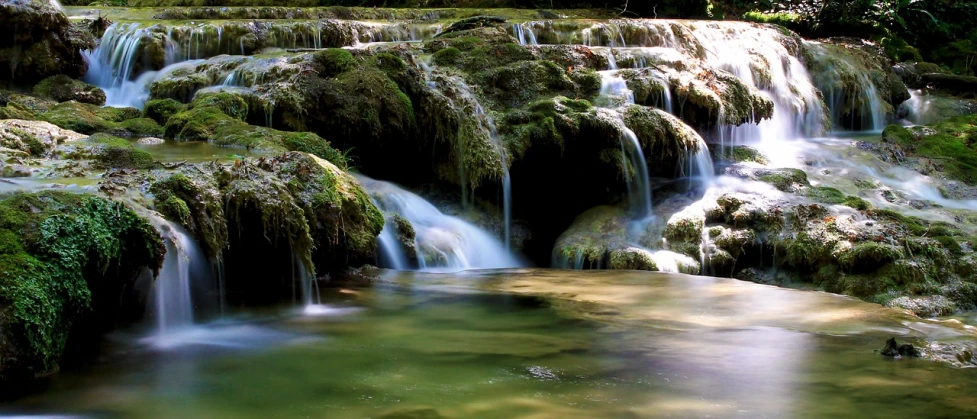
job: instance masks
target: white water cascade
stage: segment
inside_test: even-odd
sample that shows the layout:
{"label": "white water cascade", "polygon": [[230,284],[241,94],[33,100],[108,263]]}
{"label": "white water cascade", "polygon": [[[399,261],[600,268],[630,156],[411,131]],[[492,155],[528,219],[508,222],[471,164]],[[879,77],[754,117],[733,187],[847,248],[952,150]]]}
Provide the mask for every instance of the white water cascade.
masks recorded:
{"label": "white water cascade", "polygon": [[[640,219],[646,219],[652,217],[652,197],[649,179],[649,172],[646,160],[637,137],[633,131],[627,127],[620,113],[615,107],[634,104],[633,92],[628,88],[624,80],[613,71],[600,72],[602,83],[599,104],[606,107],[600,110],[621,129],[622,134],[620,139],[621,145],[622,163],[631,211]],[[633,174],[628,170],[629,166],[635,170]]]}
{"label": "white water cascade", "polygon": [[157,217],[152,217],[154,223],[161,232],[166,245],[167,252],[161,269],[153,284],[152,302],[153,312],[157,326],[156,335],[164,336],[193,325],[193,304],[191,296],[191,265],[206,264],[206,258],[188,233],[179,226]]}
{"label": "white water cascade", "polygon": [[417,259],[417,268],[423,271],[452,271],[472,269],[510,268],[522,265],[500,240],[473,224],[456,217],[444,214],[433,205],[419,196],[403,189],[392,183],[374,180],[361,175],[356,176],[381,211],[399,215],[410,222],[415,232],[415,255],[407,255],[393,233],[395,227],[388,221],[378,239],[379,246],[391,268],[398,269],[410,269],[408,259]]}

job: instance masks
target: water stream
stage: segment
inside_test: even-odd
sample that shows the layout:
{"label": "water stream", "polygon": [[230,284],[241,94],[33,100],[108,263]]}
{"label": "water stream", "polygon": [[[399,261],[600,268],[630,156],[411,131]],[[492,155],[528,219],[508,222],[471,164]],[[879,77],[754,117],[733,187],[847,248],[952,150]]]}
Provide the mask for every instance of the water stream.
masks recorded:
{"label": "water stream", "polygon": [[65,370],[46,393],[1,406],[0,414],[144,417],[445,417],[580,418],[605,417],[831,417],[877,416],[962,417],[977,415],[977,369],[962,370],[928,360],[886,360],[875,352],[889,335],[921,345],[922,340],[968,346],[975,343],[974,329],[955,320],[935,321],[917,319],[897,311],[835,295],[783,289],[726,279],[668,274],[520,270],[456,274],[384,273],[373,287],[324,291],[323,301],[344,309],[326,317],[291,317],[286,312],[254,311],[250,315],[262,325],[227,328],[252,337],[202,351],[189,346],[166,356],[141,350],[120,334],[107,342],[110,355],[84,371]]}

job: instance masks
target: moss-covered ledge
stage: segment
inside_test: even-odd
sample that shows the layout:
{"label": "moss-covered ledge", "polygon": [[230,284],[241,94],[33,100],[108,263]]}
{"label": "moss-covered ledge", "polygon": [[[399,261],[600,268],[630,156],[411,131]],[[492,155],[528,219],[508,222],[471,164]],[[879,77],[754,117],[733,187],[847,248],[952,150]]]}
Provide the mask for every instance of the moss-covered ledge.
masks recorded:
{"label": "moss-covered ledge", "polygon": [[55,191],[35,193],[17,193],[0,197],[0,387],[56,371],[70,336],[78,336],[84,340],[108,330],[123,310],[123,293],[145,268],[158,272],[166,251],[158,230],[124,204],[95,196]]}

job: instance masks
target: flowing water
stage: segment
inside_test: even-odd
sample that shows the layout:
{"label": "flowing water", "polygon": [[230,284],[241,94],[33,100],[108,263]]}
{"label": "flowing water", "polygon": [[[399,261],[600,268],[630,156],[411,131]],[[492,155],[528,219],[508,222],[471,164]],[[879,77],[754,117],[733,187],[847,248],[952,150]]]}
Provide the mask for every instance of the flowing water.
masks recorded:
{"label": "flowing water", "polygon": [[[381,264],[394,269],[413,269],[443,271],[455,271],[467,269],[480,269],[517,267],[521,264],[499,239],[471,223],[454,216],[444,214],[428,201],[389,182],[377,181],[358,174],[357,178],[373,199],[378,208],[385,213],[398,215],[409,221],[415,231],[414,254],[408,254],[395,235],[396,227],[389,216],[378,241],[382,253]],[[415,260],[415,266],[409,260]]]}
{"label": "flowing water", "polygon": [[789,290],[726,279],[655,273],[524,270],[454,274],[384,273],[373,287],[325,290],[323,300],[338,307],[330,317],[296,317],[290,312],[251,312],[252,323],[239,323],[227,330],[253,333],[249,341],[205,342],[164,353],[139,349],[123,333],[109,337],[105,357],[87,369],[63,371],[47,392],[0,407],[2,413],[137,417],[517,417],[550,418],[631,417],[788,417],[895,416],[958,417],[977,415],[977,369],[956,369],[933,361],[909,359],[890,360],[874,353],[890,335],[919,344],[924,339],[973,346],[975,330],[956,321],[922,321],[896,311],[830,294]]}

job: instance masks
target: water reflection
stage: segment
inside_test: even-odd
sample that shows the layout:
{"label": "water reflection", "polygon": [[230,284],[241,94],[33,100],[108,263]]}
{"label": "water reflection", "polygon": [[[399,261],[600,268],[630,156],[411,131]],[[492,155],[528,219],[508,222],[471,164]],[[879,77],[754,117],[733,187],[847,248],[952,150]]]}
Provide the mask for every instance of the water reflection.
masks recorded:
{"label": "water reflection", "polygon": [[[890,335],[972,343],[975,335],[960,322],[920,320],[897,311],[830,294],[789,290],[724,279],[635,272],[523,271],[471,271],[453,275],[387,272],[371,287],[326,290],[322,298],[329,316],[305,316],[288,308],[261,321],[208,330],[200,342],[171,351],[148,351],[124,338],[106,352],[105,361],[86,371],[65,371],[48,392],[7,405],[3,410],[30,413],[60,412],[131,417],[385,417],[532,417],[536,418],[701,416],[794,417],[887,414],[967,416],[977,414],[976,373],[925,360],[886,361],[873,352]],[[251,342],[243,348],[210,344],[214,341],[230,342]]]}

